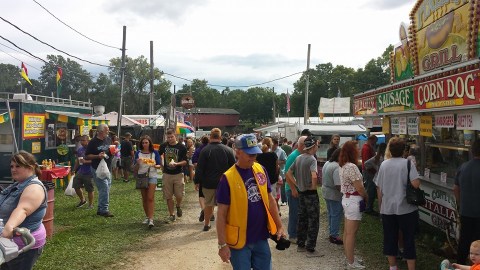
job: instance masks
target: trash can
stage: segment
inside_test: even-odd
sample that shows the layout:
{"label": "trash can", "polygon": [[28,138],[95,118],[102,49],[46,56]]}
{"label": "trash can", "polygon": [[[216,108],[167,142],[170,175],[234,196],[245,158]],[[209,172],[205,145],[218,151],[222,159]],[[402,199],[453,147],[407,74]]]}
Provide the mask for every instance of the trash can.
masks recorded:
{"label": "trash can", "polygon": [[46,213],[43,219],[43,223],[46,230],[46,234],[47,238],[51,238],[53,236],[54,220],[54,213],[55,191],[55,184],[51,181],[42,181],[42,182],[45,187],[47,191],[47,204]]}

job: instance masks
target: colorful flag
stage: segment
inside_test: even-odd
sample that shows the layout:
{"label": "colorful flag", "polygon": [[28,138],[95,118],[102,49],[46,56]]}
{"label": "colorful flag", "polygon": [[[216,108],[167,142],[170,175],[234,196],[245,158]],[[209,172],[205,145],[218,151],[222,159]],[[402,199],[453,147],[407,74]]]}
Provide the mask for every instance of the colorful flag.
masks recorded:
{"label": "colorful flag", "polygon": [[290,97],[288,92],[288,88],[287,91],[287,96],[286,94],[287,102],[287,108],[286,106],[287,113],[290,112]]}
{"label": "colorful flag", "polygon": [[2,114],[0,114],[0,124],[5,123],[9,121],[10,121],[10,113],[6,112]]}
{"label": "colorful flag", "polygon": [[31,86],[32,84],[28,77],[28,71],[26,67],[22,61],[21,66],[21,70],[20,74]]}
{"label": "colorful flag", "polygon": [[60,93],[62,85],[61,80],[63,76],[63,72],[61,67],[58,67],[56,76],[57,92],[57,99],[60,95]]}

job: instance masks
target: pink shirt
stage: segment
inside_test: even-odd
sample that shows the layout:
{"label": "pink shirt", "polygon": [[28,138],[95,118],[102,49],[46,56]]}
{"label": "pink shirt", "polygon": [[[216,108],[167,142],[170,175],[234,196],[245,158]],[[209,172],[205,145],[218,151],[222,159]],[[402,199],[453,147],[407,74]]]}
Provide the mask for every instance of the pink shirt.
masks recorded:
{"label": "pink shirt", "polygon": [[[32,232],[31,233],[35,240],[35,245],[30,249],[36,249],[41,247],[45,245],[46,241],[46,231],[44,226],[43,223],[42,223],[38,229],[36,231]],[[19,249],[23,248],[25,245],[22,240],[20,236],[14,236],[13,239],[14,242],[18,245]]]}

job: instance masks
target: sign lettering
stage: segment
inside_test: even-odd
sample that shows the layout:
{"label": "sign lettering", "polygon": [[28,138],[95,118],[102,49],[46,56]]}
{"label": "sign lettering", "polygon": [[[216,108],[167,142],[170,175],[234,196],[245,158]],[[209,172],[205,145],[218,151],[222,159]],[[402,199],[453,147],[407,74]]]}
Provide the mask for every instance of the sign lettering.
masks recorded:
{"label": "sign lettering", "polygon": [[445,78],[418,85],[414,87],[415,105],[415,110],[441,107],[447,107],[463,105],[472,105],[480,103],[478,99],[480,96],[480,81],[478,77],[477,71],[473,71],[464,74],[452,76]]}
{"label": "sign lettering", "polygon": [[443,115],[435,115],[435,127],[448,128],[453,128],[454,126],[454,115],[452,114],[447,114]]}
{"label": "sign lettering", "polygon": [[377,107],[379,113],[411,110],[413,106],[413,91],[411,87],[407,88],[401,89],[379,94],[377,97]]}

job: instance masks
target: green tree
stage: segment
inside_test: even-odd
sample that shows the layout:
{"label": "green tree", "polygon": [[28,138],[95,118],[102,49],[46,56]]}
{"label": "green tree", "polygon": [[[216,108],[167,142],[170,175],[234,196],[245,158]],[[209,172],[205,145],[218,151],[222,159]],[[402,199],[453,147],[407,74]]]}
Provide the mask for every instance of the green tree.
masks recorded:
{"label": "green tree", "polygon": [[[134,59],[127,56],[125,67],[123,100],[129,114],[149,114],[149,108],[150,80],[150,65],[148,59],[142,55]],[[165,95],[161,94],[165,91],[168,91],[171,83],[162,79],[163,72],[156,68],[154,68],[154,99],[158,100]],[[121,58],[114,58],[110,60],[109,76],[113,83],[120,86],[121,82]]]}
{"label": "green tree", "polygon": [[60,98],[68,98],[71,96],[72,99],[81,100],[87,100],[89,97],[89,89],[91,89],[93,85],[92,75],[76,62],[68,58],[66,59],[59,55],[48,55],[47,58],[48,61],[41,69],[39,80],[43,87],[42,94],[48,96],[50,96],[52,92],[56,97],[57,89],[56,76],[58,67],[62,67],[63,74],[61,82],[62,86],[59,95]]}

